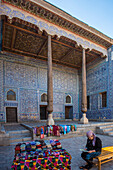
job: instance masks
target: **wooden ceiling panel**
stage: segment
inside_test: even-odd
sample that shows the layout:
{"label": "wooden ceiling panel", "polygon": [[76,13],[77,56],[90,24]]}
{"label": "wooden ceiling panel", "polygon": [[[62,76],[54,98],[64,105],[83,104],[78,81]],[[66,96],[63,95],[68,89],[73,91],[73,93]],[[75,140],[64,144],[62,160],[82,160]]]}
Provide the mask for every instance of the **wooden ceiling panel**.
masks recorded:
{"label": "wooden ceiling panel", "polygon": [[92,56],[86,55],[86,61],[87,65],[88,63],[93,61],[93,60],[97,58],[94,56]]}
{"label": "wooden ceiling panel", "polygon": [[69,49],[69,47],[64,46],[64,45],[52,42],[52,53],[53,59],[58,59],[66,54]]}
{"label": "wooden ceiling panel", "polygon": [[37,54],[38,50],[41,46],[42,45],[44,40],[39,38],[40,37],[36,37],[36,36],[23,31],[17,30],[16,39],[15,38],[14,48],[18,50],[27,52]]}
{"label": "wooden ceiling panel", "polygon": [[69,63],[76,65],[81,66],[82,53],[81,55],[81,53],[76,51],[77,50],[73,50],[72,53],[71,52],[69,56],[64,58],[63,61]]}
{"label": "wooden ceiling panel", "polygon": [[47,57],[48,52],[48,48],[47,43],[42,49],[40,55],[43,56]]}

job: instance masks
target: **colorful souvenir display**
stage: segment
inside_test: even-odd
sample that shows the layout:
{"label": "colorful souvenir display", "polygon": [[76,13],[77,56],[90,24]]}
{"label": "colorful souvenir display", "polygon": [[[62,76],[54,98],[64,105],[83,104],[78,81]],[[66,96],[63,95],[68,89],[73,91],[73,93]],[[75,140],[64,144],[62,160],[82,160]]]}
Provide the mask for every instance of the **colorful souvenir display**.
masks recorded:
{"label": "colorful souvenir display", "polygon": [[34,128],[34,132],[38,137],[39,135],[41,139],[44,138],[44,134],[48,136],[48,137],[51,136],[60,136],[60,134],[66,134],[70,132],[71,131],[76,131],[77,128],[76,125],[49,125],[51,126],[47,125],[49,126],[44,126],[36,127]]}
{"label": "colorful souvenir display", "polygon": [[12,170],[50,170],[70,170],[71,168],[70,163],[71,165],[71,155],[64,149],[62,149],[61,143],[57,140],[44,141],[42,140],[36,141],[34,141],[26,143],[20,143],[16,145],[15,150],[15,155],[13,163],[11,167]]}

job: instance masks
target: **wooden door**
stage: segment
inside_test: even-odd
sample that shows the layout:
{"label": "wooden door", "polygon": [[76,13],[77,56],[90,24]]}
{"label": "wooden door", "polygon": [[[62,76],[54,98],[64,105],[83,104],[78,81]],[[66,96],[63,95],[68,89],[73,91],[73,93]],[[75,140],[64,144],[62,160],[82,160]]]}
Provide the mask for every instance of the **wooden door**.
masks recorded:
{"label": "wooden door", "polygon": [[65,119],[73,119],[73,106],[65,106]]}
{"label": "wooden door", "polygon": [[47,118],[47,106],[45,105],[41,105],[40,108],[40,119],[42,120],[46,120]]}
{"label": "wooden door", "polygon": [[11,107],[7,107],[6,110],[6,121],[9,122],[17,122],[17,108]]}

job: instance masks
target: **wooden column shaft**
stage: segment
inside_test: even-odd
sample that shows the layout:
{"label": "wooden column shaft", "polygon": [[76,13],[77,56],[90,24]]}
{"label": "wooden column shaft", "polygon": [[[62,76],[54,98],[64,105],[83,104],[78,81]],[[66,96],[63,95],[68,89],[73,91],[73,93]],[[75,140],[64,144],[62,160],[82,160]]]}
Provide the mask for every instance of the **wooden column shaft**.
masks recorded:
{"label": "wooden column shaft", "polygon": [[86,59],[85,54],[85,50],[83,47],[83,51],[82,64],[82,111],[83,113],[87,112],[87,94],[86,81]]}
{"label": "wooden column shaft", "polygon": [[47,74],[48,72],[47,76],[48,80],[47,89],[47,101],[48,103],[47,110],[50,114],[53,110],[53,82],[52,75],[53,77],[52,72],[52,54],[51,39],[51,35],[48,35],[48,70]]}

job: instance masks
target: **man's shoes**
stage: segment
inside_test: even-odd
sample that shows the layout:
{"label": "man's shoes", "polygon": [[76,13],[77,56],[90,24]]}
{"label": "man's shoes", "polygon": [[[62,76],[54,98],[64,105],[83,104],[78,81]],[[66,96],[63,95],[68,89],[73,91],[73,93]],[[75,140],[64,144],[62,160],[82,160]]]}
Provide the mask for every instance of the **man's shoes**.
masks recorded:
{"label": "man's shoes", "polygon": [[93,164],[89,164],[87,165],[82,169],[87,170],[88,170],[92,168],[93,166]]}
{"label": "man's shoes", "polygon": [[92,164],[88,164],[84,166],[80,166],[79,168],[84,170],[88,170],[92,168],[93,166],[93,162]]}
{"label": "man's shoes", "polygon": [[83,169],[85,168],[85,166],[81,166],[78,168]]}

